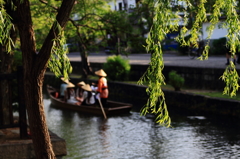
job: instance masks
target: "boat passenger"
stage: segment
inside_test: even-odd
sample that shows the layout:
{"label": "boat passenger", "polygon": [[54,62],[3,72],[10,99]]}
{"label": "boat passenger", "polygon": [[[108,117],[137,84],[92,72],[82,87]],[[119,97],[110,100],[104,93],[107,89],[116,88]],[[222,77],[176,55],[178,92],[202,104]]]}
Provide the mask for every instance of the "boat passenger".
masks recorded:
{"label": "boat passenger", "polygon": [[108,75],[103,71],[105,70],[101,69],[97,71],[94,73],[98,76],[99,76],[97,92],[100,96],[100,100],[102,105],[104,106],[102,107],[107,107],[107,101],[109,92],[108,90],[107,79],[105,77]]}
{"label": "boat passenger", "polygon": [[63,81],[62,82],[60,86],[60,94],[59,98],[62,100],[64,100],[65,94],[66,89],[67,91],[67,85],[69,82],[69,80],[68,79],[64,79],[64,77],[59,78]]}
{"label": "boat passenger", "polygon": [[90,86],[93,92],[96,92],[98,88],[96,83],[92,83],[91,86]]}
{"label": "boat passenger", "polygon": [[84,89],[83,91],[82,86],[86,85],[84,81],[80,81],[82,82],[77,83],[78,89],[77,87],[76,94],[76,99],[81,103],[82,103],[84,99],[83,100],[83,95]]}
{"label": "boat passenger", "polygon": [[91,88],[89,84],[85,84],[87,85],[82,86],[83,91],[84,90],[83,94],[84,102],[83,100],[83,105],[91,105],[95,104],[95,100],[94,93],[93,93]]}
{"label": "boat passenger", "polygon": [[71,104],[80,105],[81,103],[76,100],[75,91],[75,85],[70,82],[69,82],[67,86],[67,90],[65,92],[65,100],[66,102]]}

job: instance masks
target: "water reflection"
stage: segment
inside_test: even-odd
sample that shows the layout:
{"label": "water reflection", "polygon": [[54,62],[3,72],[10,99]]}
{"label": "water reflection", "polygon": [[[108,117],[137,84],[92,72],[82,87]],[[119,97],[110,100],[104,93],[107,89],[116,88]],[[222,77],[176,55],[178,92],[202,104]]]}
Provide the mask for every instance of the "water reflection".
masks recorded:
{"label": "water reflection", "polygon": [[186,116],[173,113],[171,115],[173,128],[169,128],[161,127],[154,122],[154,117],[150,115],[145,117],[141,116],[138,112],[133,112],[129,115],[123,116],[118,116],[110,117],[106,120],[102,117],[83,115],[73,111],[69,111],[52,107],[49,100],[45,98],[44,102],[48,125],[50,130],[66,140],[68,154],[64,159],[150,159],[179,159],[226,158],[240,158],[240,146],[239,125],[235,123],[227,123],[220,120],[212,120],[203,116]]}

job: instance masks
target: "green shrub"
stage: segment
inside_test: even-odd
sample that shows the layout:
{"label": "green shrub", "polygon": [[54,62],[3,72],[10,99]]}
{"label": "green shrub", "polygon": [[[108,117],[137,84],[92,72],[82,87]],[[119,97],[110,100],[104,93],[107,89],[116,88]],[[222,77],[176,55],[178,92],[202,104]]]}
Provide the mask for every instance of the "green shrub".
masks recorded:
{"label": "green shrub", "polygon": [[115,56],[110,56],[107,58],[107,62],[103,64],[103,68],[106,73],[107,71],[107,78],[114,81],[119,80],[117,81],[122,81],[127,80],[129,72],[130,72],[131,67],[128,60],[124,59],[119,55],[113,55]]}
{"label": "green shrub", "polygon": [[213,41],[212,46],[213,44],[212,53],[212,54],[217,55],[225,55],[227,51],[226,46],[226,38],[224,37],[222,38],[221,38],[214,40]]}
{"label": "green shrub", "polygon": [[181,77],[178,73],[177,75],[176,71],[171,71],[171,73],[170,71],[168,75],[169,79],[169,84],[173,86],[175,90],[176,91],[180,91],[181,87],[183,86],[184,82],[185,81],[183,77]]}

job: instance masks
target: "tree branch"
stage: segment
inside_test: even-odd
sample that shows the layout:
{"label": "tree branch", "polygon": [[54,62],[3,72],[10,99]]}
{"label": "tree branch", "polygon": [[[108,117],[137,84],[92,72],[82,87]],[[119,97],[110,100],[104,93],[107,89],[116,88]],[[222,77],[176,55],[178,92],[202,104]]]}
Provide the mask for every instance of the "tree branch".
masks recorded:
{"label": "tree branch", "polygon": [[43,0],[39,0],[40,2],[51,7],[52,8],[57,11],[59,10],[59,8],[54,6],[50,6],[48,2]]}
{"label": "tree branch", "polygon": [[[63,0],[60,8],[56,17],[57,23],[53,24],[53,25],[45,41],[40,50],[38,55],[41,60],[38,60],[36,64],[41,65],[42,65],[46,68],[47,67],[47,63],[50,57],[51,53],[51,49],[53,45],[53,41],[60,32],[59,28],[57,27],[58,23],[61,27],[62,28],[64,28],[66,24],[67,23],[72,9],[75,3],[75,0]],[[38,70],[41,71],[41,69]]]}

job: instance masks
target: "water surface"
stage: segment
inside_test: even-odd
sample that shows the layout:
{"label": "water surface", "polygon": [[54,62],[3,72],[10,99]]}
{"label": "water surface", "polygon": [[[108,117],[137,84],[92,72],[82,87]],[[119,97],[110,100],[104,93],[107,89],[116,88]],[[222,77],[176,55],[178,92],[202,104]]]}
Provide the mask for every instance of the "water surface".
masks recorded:
{"label": "water surface", "polygon": [[198,116],[182,115],[175,112],[170,114],[172,121],[172,128],[161,127],[157,124],[155,124],[153,116],[140,116],[139,112],[132,112],[128,115],[110,117],[106,120],[102,117],[83,115],[79,113],[62,109],[57,109],[51,106],[49,99],[44,99],[45,109],[47,119],[47,123],[50,130],[66,140],[68,155],[63,158],[66,159],[148,159],[214,159],[212,158],[233,159],[240,158],[240,131],[238,121],[234,121],[233,123],[218,119],[213,119],[203,116]]}

